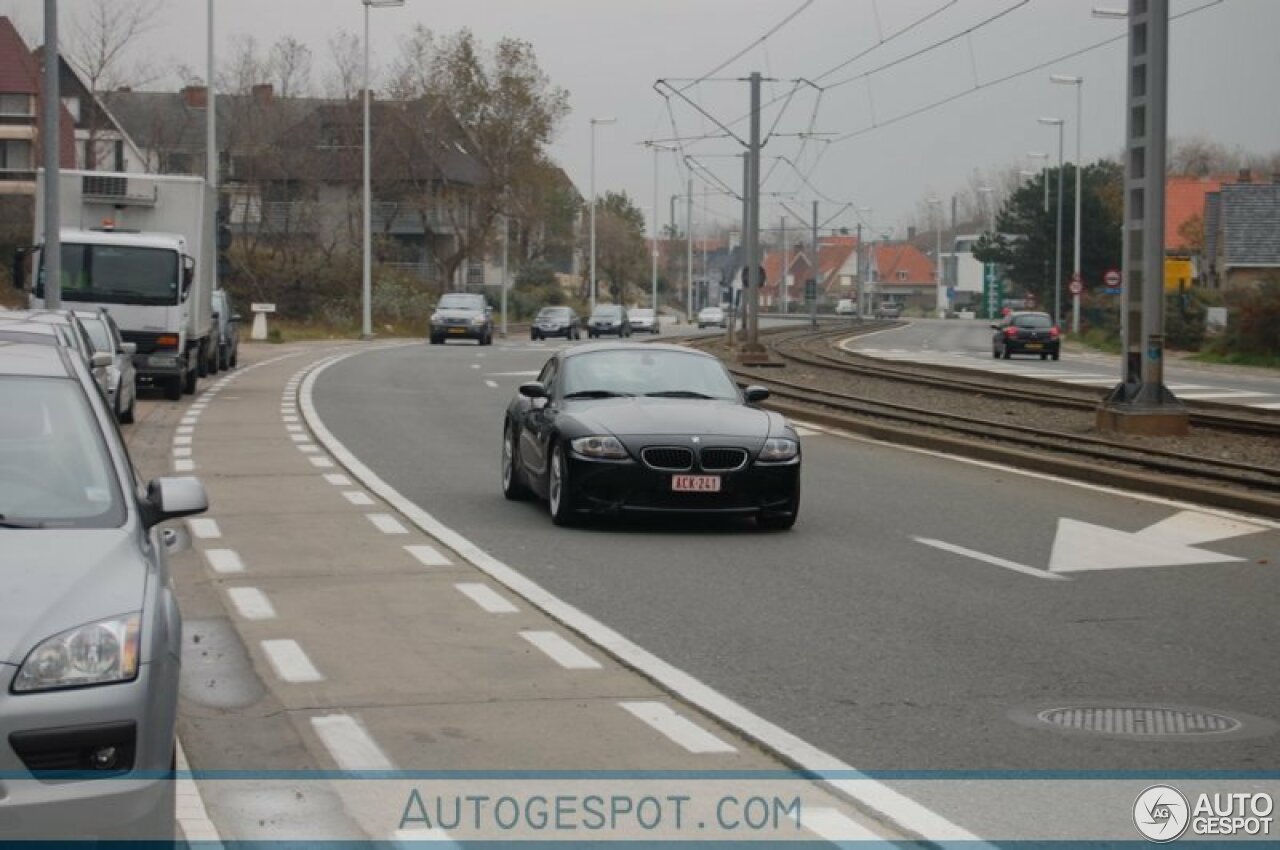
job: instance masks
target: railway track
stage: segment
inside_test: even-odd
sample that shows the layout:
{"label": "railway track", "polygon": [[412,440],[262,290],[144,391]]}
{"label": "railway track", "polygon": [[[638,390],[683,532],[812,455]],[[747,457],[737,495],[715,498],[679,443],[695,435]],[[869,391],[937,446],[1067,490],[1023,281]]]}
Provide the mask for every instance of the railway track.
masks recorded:
{"label": "railway track", "polygon": [[[1215,458],[1089,434],[1062,431],[949,411],[943,405],[923,406],[894,402],[831,387],[851,378],[883,380],[940,391],[1060,408],[1077,416],[1095,410],[1102,394],[1079,388],[1050,389],[1032,380],[949,368],[893,365],[833,348],[833,341],[885,328],[893,323],[866,323],[860,326],[804,331],[784,330],[761,334],[774,359],[812,373],[808,381],[793,380],[780,370],[726,364],[738,380],[768,386],[773,406],[794,417],[889,440],[1005,462],[1013,465],[1280,517],[1280,470],[1240,459]],[[1231,415],[1221,411],[1193,410],[1192,421],[1197,429],[1219,430],[1241,437],[1280,438],[1280,419]],[[721,340],[695,342],[699,347],[724,350]]]}

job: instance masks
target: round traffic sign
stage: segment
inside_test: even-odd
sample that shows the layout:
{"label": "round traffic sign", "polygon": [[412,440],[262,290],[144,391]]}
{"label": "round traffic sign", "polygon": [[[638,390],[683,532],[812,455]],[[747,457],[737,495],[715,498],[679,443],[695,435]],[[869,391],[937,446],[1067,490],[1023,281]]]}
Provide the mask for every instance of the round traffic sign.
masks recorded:
{"label": "round traffic sign", "polygon": [[1077,295],[1081,294],[1084,288],[1082,282],[1077,279],[1073,279],[1069,285],[1069,290],[1072,295]]}
{"label": "round traffic sign", "polygon": [[1121,274],[1119,270],[1111,269],[1106,272],[1104,276],[1104,281],[1107,286],[1111,288],[1119,287],[1121,284]]}

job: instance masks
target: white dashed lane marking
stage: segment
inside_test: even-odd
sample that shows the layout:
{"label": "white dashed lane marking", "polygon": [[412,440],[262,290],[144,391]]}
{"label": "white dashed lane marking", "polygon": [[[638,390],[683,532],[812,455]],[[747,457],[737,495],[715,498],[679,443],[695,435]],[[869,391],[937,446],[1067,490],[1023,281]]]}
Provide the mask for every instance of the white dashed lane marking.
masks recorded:
{"label": "white dashed lane marking", "polygon": [[424,566],[431,567],[451,565],[451,561],[442,553],[433,546],[422,544],[404,546],[405,550]]}
{"label": "white dashed lane marking", "polygon": [[352,483],[348,476],[338,473],[324,474],[325,480],[330,484],[336,486],[351,486]]}
{"label": "white dashed lane marking", "polygon": [[323,681],[324,678],[297,642],[290,639],[261,640],[261,646],[277,676],[283,681],[289,683],[306,683]]}
{"label": "white dashed lane marking", "polygon": [[233,574],[245,572],[244,563],[236,551],[229,549],[206,549],[203,553],[211,568],[216,572],[222,574]]}
{"label": "white dashed lane marking", "polygon": [[549,631],[520,631],[521,637],[542,651],[563,668],[578,670],[601,668],[601,664],[557,633]]}
{"label": "white dashed lane marking", "polygon": [[370,506],[375,504],[374,500],[362,491],[347,491],[342,494],[350,504],[361,506]]}
{"label": "white dashed lane marking", "polygon": [[273,605],[261,590],[251,587],[234,587],[227,590],[228,595],[236,609],[244,619],[257,621],[275,619],[277,615]]}
{"label": "white dashed lane marking", "polygon": [[518,613],[518,608],[486,585],[479,583],[459,583],[454,586],[462,593],[467,596],[487,613],[500,614]]}
{"label": "white dashed lane marking", "polygon": [[408,530],[392,515],[384,513],[365,514],[370,522],[381,531],[386,534],[407,534]]}
{"label": "white dashed lane marking", "polygon": [[621,707],[689,752],[697,754],[731,753],[736,751],[734,747],[699,726],[661,702],[647,701],[643,702],[619,702]]}
{"label": "white dashed lane marking", "polygon": [[310,718],[312,727],[339,768],[346,771],[391,771],[395,769],[391,761],[359,722],[347,714],[332,714]]}
{"label": "white dashed lane marking", "polygon": [[193,518],[188,520],[188,526],[193,536],[200,539],[213,539],[221,537],[221,531],[216,521],[208,518]]}
{"label": "white dashed lane marking", "polygon": [[193,461],[189,459],[175,459],[174,464],[174,472],[191,472],[195,470],[195,465]]}
{"label": "white dashed lane marking", "polygon": [[332,461],[325,457],[311,457],[310,461],[316,468],[332,468],[334,465]]}

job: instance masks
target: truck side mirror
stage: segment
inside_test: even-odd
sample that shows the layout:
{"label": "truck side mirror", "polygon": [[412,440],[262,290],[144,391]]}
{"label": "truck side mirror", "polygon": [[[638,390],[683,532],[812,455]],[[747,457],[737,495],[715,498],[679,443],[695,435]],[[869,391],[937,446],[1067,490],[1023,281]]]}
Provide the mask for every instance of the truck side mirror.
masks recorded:
{"label": "truck side mirror", "polygon": [[184,295],[191,285],[194,278],[195,264],[193,259],[189,256],[183,255],[183,282],[182,286]]}

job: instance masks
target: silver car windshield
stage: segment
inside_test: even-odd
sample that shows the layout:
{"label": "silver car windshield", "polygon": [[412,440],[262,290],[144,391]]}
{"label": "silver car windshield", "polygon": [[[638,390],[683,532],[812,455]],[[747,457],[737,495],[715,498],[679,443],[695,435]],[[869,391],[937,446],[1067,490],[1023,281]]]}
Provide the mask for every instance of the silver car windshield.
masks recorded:
{"label": "silver car windshield", "polygon": [[628,349],[601,351],[576,355],[565,359],[563,387],[564,394],[605,392],[623,395],[660,395],[700,397],[731,400],[738,399],[736,386],[721,364],[716,360],[699,354],[659,350]]}
{"label": "silver car windshield", "polygon": [[438,304],[439,309],[449,309],[482,311],[486,308],[483,296],[471,294],[459,294],[455,293],[443,295]]}
{"label": "silver car windshield", "polygon": [[77,384],[67,379],[2,376],[0,384],[0,466],[0,536],[17,527],[112,527],[124,522],[123,503],[107,448],[85,396]]}

